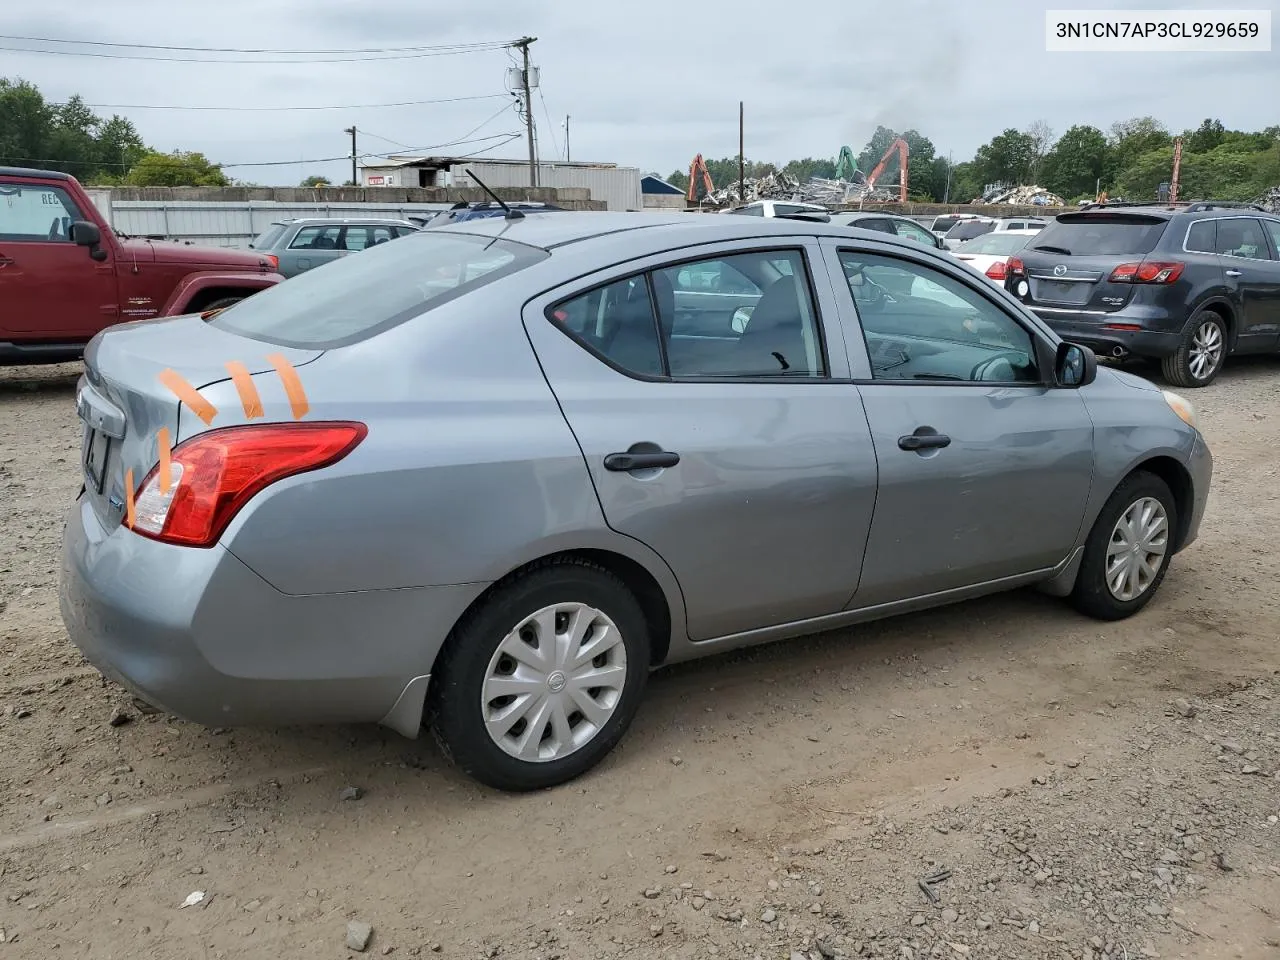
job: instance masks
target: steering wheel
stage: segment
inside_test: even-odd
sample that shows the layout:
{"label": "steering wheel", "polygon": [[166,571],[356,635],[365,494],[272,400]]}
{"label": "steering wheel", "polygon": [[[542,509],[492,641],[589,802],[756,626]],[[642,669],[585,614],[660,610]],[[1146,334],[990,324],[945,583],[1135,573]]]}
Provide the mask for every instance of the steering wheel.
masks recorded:
{"label": "steering wheel", "polygon": [[[986,375],[994,366],[1002,361],[1007,364],[1011,371],[1016,373],[1018,365],[1025,363],[1026,356],[1023,352],[1009,350],[1000,352],[995,355],[981,361],[973,367],[968,378],[971,381],[984,381],[988,379]],[[1017,378],[1004,376],[991,379],[1002,381],[1012,380]]]}

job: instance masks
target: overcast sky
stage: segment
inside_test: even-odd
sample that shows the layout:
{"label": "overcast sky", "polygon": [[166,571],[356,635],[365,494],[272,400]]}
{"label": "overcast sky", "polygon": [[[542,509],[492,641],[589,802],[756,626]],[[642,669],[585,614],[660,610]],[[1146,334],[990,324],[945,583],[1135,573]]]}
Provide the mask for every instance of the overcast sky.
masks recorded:
{"label": "overcast sky", "polygon": [[[1176,131],[1213,115],[1234,128],[1258,129],[1280,121],[1274,97],[1280,78],[1280,53],[1045,53],[1044,11],[1072,5],[1042,0],[831,0],[749,4],[724,0],[647,0],[643,3],[576,0],[219,0],[215,2],[44,0],[6,10],[0,33],[43,37],[206,47],[324,49],[504,41],[530,34],[543,85],[534,98],[541,156],[564,155],[564,116],[569,114],[572,159],[614,162],[667,174],[699,153],[711,158],[737,154],[738,100],[745,101],[747,158],[780,162],[804,156],[834,157],[843,143],[860,150],[877,124],[918,129],[958,162],[1004,128],[1046,120],[1057,134],[1075,122],[1107,127],[1116,120],[1150,113]],[[503,95],[508,56],[503,50],[424,58],[298,65],[147,62],[20,53],[0,50],[0,75],[29,79],[53,100],[79,93],[91,104],[292,107]],[[387,152],[521,131],[520,121],[501,98],[395,108],[232,113],[100,108],[129,116],[149,144],[161,149],[197,150],[224,164],[339,157],[351,150],[344,127],[358,126],[360,152]],[[316,172],[340,181],[349,177],[349,160],[227,169],[237,179],[288,185]],[[1080,4],[1101,9],[1212,7],[1169,1]],[[427,151],[455,155],[502,143],[492,139]],[[514,140],[489,155],[526,157],[524,140]],[[1241,0],[1236,6],[1278,11],[1280,0]],[[155,52],[154,56],[211,57],[216,55]]]}

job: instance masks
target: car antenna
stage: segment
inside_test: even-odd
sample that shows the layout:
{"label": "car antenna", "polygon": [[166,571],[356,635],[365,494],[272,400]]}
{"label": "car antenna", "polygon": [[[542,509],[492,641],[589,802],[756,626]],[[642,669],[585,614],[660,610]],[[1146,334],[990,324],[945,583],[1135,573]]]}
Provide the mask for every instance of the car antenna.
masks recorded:
{"label": "car antenna", "polygon": [[472,171],[468,170],[467,175],[477,183],[505,212],[505,219],[512,220],[524,218],[525,215],[519,211],[511,208],[492,190],[477,177]]}

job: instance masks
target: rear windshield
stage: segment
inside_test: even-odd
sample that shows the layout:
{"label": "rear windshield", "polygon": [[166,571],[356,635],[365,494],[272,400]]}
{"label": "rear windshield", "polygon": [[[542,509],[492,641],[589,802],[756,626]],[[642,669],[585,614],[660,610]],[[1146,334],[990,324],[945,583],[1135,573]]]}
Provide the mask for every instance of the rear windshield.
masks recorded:
{"label": "rear windshield", "polygon": [[250,248],[257,249],[268,249],[273,246],[280,237],[286,231],[286,225],[282,224],[271,224],[267,229],[260,234],[249,244]]}
{"label": "rear windshield", "polygon": [[1120,256],[1143,255],[1152,252],[1168,223],[1163,218],[1134,215],[1099,214],[1064,214],[1038,234],[1028,249],[1071,256]]}
{"label": "rear windshield", "polygon": [[932,224],[931,230],[935,232],[944,232],[948,231],[959,222],[958,218],[952,217],[937,217]]}
{"label": "rear windshield", "polygon": [[995,226],[994,222],[972,221],[962,221],[946,233],[948,239],[959,240],[967,240],[993,231]]}
{"label": "rear windshield", "polygon": [[1022,234],[1006,232],[992,232],[959,245],[955,252],[979,255],[1008,256],[1022,249],[1032,237],[1030,234]]}
{"label": "rear windshield", "polygon": [[273,343],[307,349],[335,348],[366,339],[423,312],[548,257],[547,251],[502,239],[443,232],[417,232],[396,243],[379,244],[355,256],[346,257],[290,279],[235,304],[211,319],[210,326]]}

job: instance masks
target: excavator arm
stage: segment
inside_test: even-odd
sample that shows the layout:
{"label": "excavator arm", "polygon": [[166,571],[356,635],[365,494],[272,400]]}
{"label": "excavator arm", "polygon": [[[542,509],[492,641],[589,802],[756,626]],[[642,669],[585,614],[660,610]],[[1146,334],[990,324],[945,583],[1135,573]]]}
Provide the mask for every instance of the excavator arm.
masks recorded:
{"label": "excavator arm", "polygon": [[892,143],[879,162],[866,179],[868,188],[872,188],[896,152],[901,172],[900,178],[899,201],[903,203],[907,202],[908,188],[908,171],[909,145],[901,138],[897,138]]}
{"label": "excavator arm", "polygon": [[701,154],[697,154],[693,160],[690,167],[687,199],[691,204],[698,201],[698,181],[699,175],[705,188],[705,196],[709,197],[715,190],[705,162]]}

